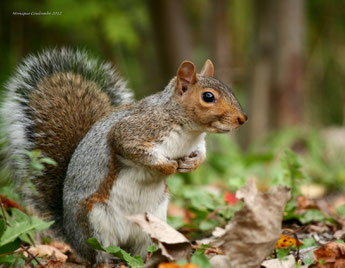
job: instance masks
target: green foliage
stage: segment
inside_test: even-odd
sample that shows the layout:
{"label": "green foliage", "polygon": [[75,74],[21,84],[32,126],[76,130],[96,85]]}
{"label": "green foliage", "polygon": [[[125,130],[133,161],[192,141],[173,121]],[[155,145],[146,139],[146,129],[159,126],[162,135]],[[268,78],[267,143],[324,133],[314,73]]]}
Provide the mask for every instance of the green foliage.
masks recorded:
{"label": "green foliage", "polygon": [[149,245],[151,246],[148,246],[147,251],[151,253],[153,253],[157,251],[159,249],[155,247],[157,246],[153,245]]}
{"label": "green foliage", "polygon": [[[43,172],[45,168],[44,164],[52,165],[55,166],[57,165],[55,161],[52,159],[48,157],[44,157],[42,156],[42,152],[39,150],[35,150],[31,151],[26,151],[25,153],[27,157],[28,155],[29,161],[29,178],[38,176],[42,175]],[[26,161],[24,160],[18,160],[21,161]]]}
{"label": "green foliage", "polygon": [[[36,217],[32,217],[21,211],[15,208],[5,210],[1,203],[0,224],[0,254],[7,254],[0,257],[0,264],[4,264],[16,267],[24,265],[26,258],[21,251],[15,252],[24,244],[32,245],[35,232],[49,228],[53,223],[53,221],[48,222]],[[23,178],[23,182],[21,187],[26,186],[34,192],[36,191],[30,180],[35,176],[42,174],[45,168],[44,164],[55,165],[57,164],[51,159],[46,157],[42,157],[40,151],[37,150],[25,153],[29,160],[28,162],[22,158],[17,161],[25,161],[28,165],[27,177]],[[15,191],[14,184],[8,184],[0,189],[0,194],[10,199],[20,201],[19,195]]]}
{"label": "green foliage", "polygon": [[[240,150],[235,142],[230,138],[224,135],[211,135],[208,139],[209,149],[206,163],[202,164],[196,171],[190,174],[176,175],[168,178],[167,182],[173,198],[173,202],[178,206],[192,212],[190,222],[186,223],[182,216],[169,216],[168,223],[177,228],[193,230],[187,234],[192,237],[205,236],[217,226],[224,226],[241,206],[240,202],[234,205],[227,204],[224,199],[224,191],[234,192],[244,184],[248,178],[255,177],[258,185],[264,189],[280,184],[288,186],[292,189],[293,198],[288,203],[285,210],[284,220],[296,220],[303,224],[328,220],[320,210],[308,209],[302,212],[297,211],[296,197],[300,194],[300,186],[311,183],[321,183],[331,189],[335,187],[339,188],[344,183],[335,185],[334,182],[337,175],[343,168],[341,164],[335,165],[331,159],[325,162],[326,148],[315,130],[307,130],[297,128],[274,133],[266,139],[257,142],[249,147],[247,151]],[[341,215],[343,208],[339,207],[338,211]]]}
{"label": "green foliage", "polygon": [[318,222],[326,220],[326,218],[323,213],[319,210],[315,209],[309,209],[305,212],[299,215],[298,216],[299,221],[303,224],[314,222]]}
{"label": "green foliage", "polygon": [[299,186],[300,182],[304,177],[300,169],[302,167],[299,161],[298,161],[296,153],[295,153],[288,149],[285,150],[285,155],[282,159],[281,161],[283,169],[284,169],[285,173],[284,179],[289,182],[293,196],[295,196],[299,194],[299,189],[298,184]]}
{"label": "green foliage", "polygon": [[223,195],[216,195],[206,191],[202,186],[186,185],[181,177],[177,176],[168,180],[169,188],[173,195],[176,203],[185,208],[194,215],[192,222],[185,225],[180,217],[169,217],[167,222],[176,228],[182,227],[186,227],[197,231],[187,234],[192,237],[197,236],[198,234],[212,231],[216,226],[224,226],[228,220],[232,217],[235,212],[241,208],[241,204],[231,205],[227,204],[224,200]]}
{"label": "green foliage", "polygon": [[205,256],[204,251],[205,250],[197,249],[194,253],[191,258],[191,263],[195,264],[199,268],[212,268],[212,267],[207,257]]}
{"label": "green foliage", "polygon": [[278,249],[276,249],[277,258],[280,260],[284,260],[288,259],[286,258],[290,253],[292,246],[288,246],[290,247],[285,247]]}
{"label": "green foliage", "polygon": [[303,263],[306,265],[312,265],[314,262],[314,256],[313,252],[309,252],[305,258],[303,259]]}
{"label": "green foliage", "polygon": [[300,247],[300,249],[308,248],[312,247],[317,246],[317,244],[314,238],[307,238],[303,240],[302,243],[303,243]]}
{"label": "green foliage", "polygon": [[0,264],[4,264],[18,266],[25,262],[26,257],[20,252],[15,251],[20,248],[23,243],[32,245],[32,238],[36,231],[43,230],[49,228],[53,222],[46,222],[39,218],[31,217],[17,209],[12,208],[9,214],[6,210],[2,210],[3,213],[0,217],[0,254],[7,254],[0,257]]}
{"label": "green foliage", "polygon": [[345,205],[342,205],[337,208],[337,213],[343,218],[345,218]]}
{"label": "green foliage", "polygon": [[25,236],[30,235],[34,232],[32,231],[43,230],[49,228],[54,222],[46,222],[39,218],[34,217],[30,217],[26,214],[17,209],[13,208],[11,209],[12,217],[8,213],[6,218],[8,219],[9,225],[3,233],[0,239],[0,247],[5,245],[8,243],[12,242],[19,237],[26,242],[31,242]]}
{"label": "green foliage", "polygon": [[128,253],[119,247],[115,246],[109,246],[105,248],[102,246],[96,238],[90,238],[85,242],[89,245],[94,249],[106,252],[118,258],[127,262],[130,267],[134,268],[141,267],[144,265],[143,261],[140,256],[137,256],[133,257]]}

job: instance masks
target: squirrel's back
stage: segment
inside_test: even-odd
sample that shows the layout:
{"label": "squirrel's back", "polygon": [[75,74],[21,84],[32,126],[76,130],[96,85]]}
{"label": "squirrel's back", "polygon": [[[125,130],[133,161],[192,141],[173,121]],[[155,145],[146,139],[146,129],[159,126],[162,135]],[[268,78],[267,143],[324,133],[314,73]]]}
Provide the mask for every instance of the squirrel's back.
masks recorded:
{"label": "squirrel's back", "polygon": [[[69,162],[74,151],[81,140],[94,124],[112,111],[114,106],[131,102],[133,101],[133,93],[126,88],[126,83],[122,81],[111,66],[90,58],[84,51],[65,49],[56,49],[45,51],[35,56],[30,56],[26,58],[6,85],[7,91],[1,109],[7,138],[9,146],[9,156],[24,156],[25,151],[37,149],[41,151],[43,155],[52,158],[57,162],[57,166],[47,166],[42,176],[34,178],[32,182],[36,187],[38,193],[31,199],[40,211],[54,219],[56,229],[62,226],[62,197],[63,183]],[[24,161],[18,161],[12,165],[17,180],[28,175],[28,159]]]}

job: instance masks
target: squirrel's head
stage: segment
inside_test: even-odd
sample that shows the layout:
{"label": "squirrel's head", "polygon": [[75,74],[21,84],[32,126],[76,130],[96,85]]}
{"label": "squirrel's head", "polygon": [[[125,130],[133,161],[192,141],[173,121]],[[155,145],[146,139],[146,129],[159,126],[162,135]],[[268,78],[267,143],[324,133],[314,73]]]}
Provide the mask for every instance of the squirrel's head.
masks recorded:
{"label": "squirrel's head", "polygon": [[243,111],[231,89],[226,85],[213,77],[214,69],[213,63],[209,60],[207,60],[200,74],[197,74],[195,65],[189,61],[184,61],[179,67],[177,72],[176,83],[174,91],[174,95],[176,99],[184,108],[186,112],[193,121],[202,127],[204,131],[216,133],[226,133],[244,124],[247,120],[247,116]]}

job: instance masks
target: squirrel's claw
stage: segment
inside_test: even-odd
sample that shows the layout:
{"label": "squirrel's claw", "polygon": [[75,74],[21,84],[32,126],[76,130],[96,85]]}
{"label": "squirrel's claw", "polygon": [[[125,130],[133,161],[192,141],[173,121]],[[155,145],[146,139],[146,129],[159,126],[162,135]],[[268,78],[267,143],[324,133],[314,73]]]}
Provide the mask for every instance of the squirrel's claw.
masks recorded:
{"label": "squirrel's claw", "polygon": [[194,171],[203,161],[205,157],[199,152],[197,151],[193,152],[190,155],[178,160],[178,165],[177,172],[180,173],[189,173]]}

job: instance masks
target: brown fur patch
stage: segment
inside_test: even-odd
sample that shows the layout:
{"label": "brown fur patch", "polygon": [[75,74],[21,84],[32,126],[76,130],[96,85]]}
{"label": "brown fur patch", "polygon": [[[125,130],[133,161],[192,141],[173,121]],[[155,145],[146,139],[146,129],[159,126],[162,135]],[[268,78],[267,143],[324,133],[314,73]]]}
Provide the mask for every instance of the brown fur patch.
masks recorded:
{"label": "brown fur patch", "polygon": [[110,193],[113,185],[117,177],[118,169],[116,166],[115,161],[115,153],[113,152],[111,153],[109,166],[110,165],[108,174],[106,178],[102,181],[97,190],[97,191],[87,198],[86,198],[84,202],[84,206],[87,212],[90,212],[93,208],[93,206],[97,203],[105,203],[109,198]]}
{"label": "brown fur patch", "polygon": [[[31,116],[35,123],[33,132],[38,134],[35,138],[36,149],[41,150],[47,156],[53,159],[57,162],[57,166],[48,166],[43,177],[35,178],[34,183],[40,195],[40,203],[46,205],[47,212],[51,211],[62,212],[62,195],[63,183],[66,173],[68,165],[72,155],[80,141],[95,123],[110,113],[113,109],[108,95],[101,90],[96,83],[84,79],[80,75],[69,73],[59,73],[43,79],[38,83],[37,88],[30,97],[30,101],[29,106],[33,108]],[[57,214],[57,220],[63,215]],[[39,181],[45,181],[41,185]]]}
{"label": "brown fur patch", "polygon": [[170,191],[167,184],[166,180],[164,180],[164,192],[166,193],[170,193]]}
{"label": "brown fur patch", "polygon": [[165,163],[154,165],[150,165],[149,168],[152,169],[156,170],[164,174],[165,175],[170,175],[176,173],[178,165],[177,161],[171,161],[167,163]]}
{"label": "brown fur patch", "polygon": [[[214,123],[218,121],[223,124],[227,126],[232,128],[236,128],[240,125],[237,119],[239,116],[244,117],[242,110],[237,101],[226,89],[222,88],[220,83],[218,86],[215,82],[213,87],[207,87],[197,82],[195,85],[191,86],[183,95],[180,100],[188,115],[191,118],[196,122],[203,126],[208,127],[212,127]],[[202,96],[203,92],[210,92],[214,95],[216,100],[215,102],[207,103],[203,101]]]}

